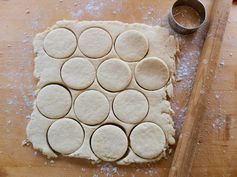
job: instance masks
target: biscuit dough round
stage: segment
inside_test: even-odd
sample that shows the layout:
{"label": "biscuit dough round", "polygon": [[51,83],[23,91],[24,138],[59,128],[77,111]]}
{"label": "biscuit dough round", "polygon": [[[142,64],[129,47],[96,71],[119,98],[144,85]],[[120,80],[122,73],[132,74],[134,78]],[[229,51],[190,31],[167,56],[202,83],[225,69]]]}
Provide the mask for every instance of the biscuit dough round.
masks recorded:
{"label": "biscuit dough round", "polygon": [[104,121],[107,117],[109,113],[110,109],[109,103],[107,99],[101,92],[93,90],[89,90],[82,93],[77,97],[75,101],[74,106],[75,113],[78,119],[82,122],[89,125],[95,125],[100,123]]}
{"label": "biscuit dough round", "polygon": [[142,33],[135,30],[128,30],[130,31],[126,31],[119,35],[115,43],[115,49],[118,55],[124,60],[130,62],[138,61],[140,60],[147,54],[149,46],[148,40],[146,38]]}
{"label": "biscuit dough round", "polygon": [[134,90],[125,90],[117,95],[114,100],[113,105],[113,111],[117,118],[126,123],[137,123],[143,120],[147,114],[148,112],[148,106],[149,108],[148,102],[146,98],[141,92]]}
{"label": "biscuit dough round", "polygon": [[164,61],[155,57],[149,57],[151,58],[146,58],[139,62],[136,67],[135,70],[135,77],[138,84],[145,89],[150,90],[156,90],[161,88],[165,86],[165,85],[168,81],[170,76],[168,67]]}
{"label": "biscuit dough round", "polygon": [[72,119],[68,118],[63,118],[58,120],[57,120],[49,127],[47,135],[48,137],[48,142],[51,148],[57,152],[61,153],[62,154],[70,154],[74,152],[78,149],[79,149],[83,142],[84,138],[84,131],[81,125],[76,121]]}
{"label": "biscuit dough round", "polygon": [[145,122],[136,126],[132,131],[130,135],[130,142],[132,150],[139,156],[146,159],[152,159],[158,157],[160,153],[164,150],[166,142],[166,140],[165,135],[163,131],[159,126],[154,123],[149,122]]}
{"label": "biscuit dough round", "polygon": [[120,91],[126,88],[129,84],[132,78],[132,74],[128,64],[121,60],[116,58],[115,58],[104,61],[98,68],[97,73],[97,78],[99,83],[103,88],[107,90],[117,92],[115,91]]}
{"label": "biscuit dough round", "polygon": [[52,30],[48,33],[44,40],[44,45],[43,43],[44,49],[48,55],[54,58],[63,59],[61,58],[66,58],[72,55],[76,49],[77,45],[77,40],[75,35],[69,30],[65,28],[60,28]]}
{"label": "biscuit dough round", "polygon": [[94,28],[85,29],[87,30],[83,31],[79,38],[79,47],[82,53],[86,56],[92,58],[99,58],[104,56],[108,54],[112,47],[112,39],[109,33],[101,28],[93,27]]}
{"label": "biscuit dough round", "polygon": [[71,88],[76,89],[84,89],[90,86],[93,82],[95,78],[95,74],[96,72],[94,67],[90,62],[88,59],[76,57],[76,58],[69,59],[67,62],[65,62],[61,70],[61,77],[65,84]]}
{"label": "biscuit dough round", "polygon": [[113,125],[106,125],[99,127],[93,134],[91,140],[91,147],[96,156],[101,159],[105,161],[115,161],[123,157],[127,150],[128,146],[128,140],[126,135],[122,129],[117,126]]}
{"label": "biscuit dough round", "polygon": [[52,85],[48,85],[41,89],[38,94],[36,100],[36,104],[40,112],[45,116],[49,118],[60,118],[66,115],[69,111],[71,107],[71,95],[68,90],[61,86],[56,84],[50,84]]}

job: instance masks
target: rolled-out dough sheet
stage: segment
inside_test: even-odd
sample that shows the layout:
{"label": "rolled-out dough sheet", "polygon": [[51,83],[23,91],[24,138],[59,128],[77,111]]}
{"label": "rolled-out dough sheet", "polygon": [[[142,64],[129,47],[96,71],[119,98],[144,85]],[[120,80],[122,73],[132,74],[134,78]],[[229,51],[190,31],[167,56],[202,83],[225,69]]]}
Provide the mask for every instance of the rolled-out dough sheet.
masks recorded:
{"label": "rolled-out dough sheet", "polygon": [[36,98],[32,115],[27,127],[27,138],[32,143],[33,147],[49,157],[56,157],[60,154],[64,156],[83,158],[96,162],[105,161],[114,161],[119,164],[139,163],[157,161],[166,155],[167,148],[175,142],[172,116],[173,112],[169,101],[173,93],[173,84],[175,70],[176,40],[169,33],[167,29],[157,26],[150,26],[142,24],[129,24],[116,21],[64,21],[58,21],[54,26],[36,35],[34,40],[35,66],[34,75],[37,80]]}

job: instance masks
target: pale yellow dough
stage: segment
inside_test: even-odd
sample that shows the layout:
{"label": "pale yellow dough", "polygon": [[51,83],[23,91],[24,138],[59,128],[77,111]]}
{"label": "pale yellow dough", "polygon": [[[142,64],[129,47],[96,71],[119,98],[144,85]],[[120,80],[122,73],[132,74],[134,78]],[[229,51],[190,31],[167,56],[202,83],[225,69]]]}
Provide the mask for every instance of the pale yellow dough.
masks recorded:
{"label": "pale yellow dough", "polygon": [[60,118],[66,115],[68,112],[71,106],[71,96],[67,89],[64,88],[64,87],[54,84],[53,84],[45,86],[43,89],[41,89],[37,96],[36,103],[37,106],[40,112],[44,115],[49,118]]}
{"label": "pale yellow dough", "polygon": [[84,132],[80,124],[74,120],[68,118],[64,118],[56,121],[50,126],[47,134],[48,136],[48,141],[51,148],[57,152],[64,154],[68,154],[72,153],[78,149],[79,149],[83,142],[84,138]]}
{"label": "pale yellow dough", "polygon": [[44,49],[47,53],[50,56],[56,58],[60,58],[58,59],[69,57],[75,50],[77,46],[77,40],[75,36],[70,30],[63,28],[59,28],[57,29],[52,31],[48,33],[44,41]]}
{"label": "pale yellow dough", "polygon": [[105,120],[109,113],[109,103],[107,99],[101,92],[93,90],[89,90],[82,93],[76,98],[74,106],[75,113],[79,120],[84,123],[90,125],[95,125],[100,123]]}
{"label": "pale yellow dough", "polygon": [[34,75],[37,80],[36,97],[32,114],[26,130],[27,136],[33,147],[49,157],[56,157],[60,155],[76,158],[83,158],[98,163],[102,161],[108,161],[123,165],[134,163],[142,163],[158,161],[166,156],[167,151],[175,142],[175,131],[172,116],[173,112],[168,98],[172,98],[173,92],[173,80],[175,73],[176,40],[170,35],[167,29],[157,26],[150,26],[143,24],[129,24],[116,21],[68,21],[64,20],[58,22],[53,26],[45,31],[36,35],[34,42],[35,64]]}
{"label": "pale yellow dough", "polygon": [[130,138],[131,147],[137,155],[143,158],[148,159],[152,159],[156,157],[164,150],[166,141],[165,139],[165,135],[161,128],[157,125],[153,123],[149,122],[145,122],[140,124],[133,129],[131,133]]}
{"label": "pale yellow dough", "polygon": [[114,100],[113,105],[113,110],[118,119],[126,123],[137,123],[143,120],[147,114],[148,112],[149,107],[148,102],[145,96],[141,93],[135,90],[125,90],[117,95]]}
{"label": "pale yellow dough", "polygon": [[112,46],[112,40],[108,32],[100,28],[89,28],[82,32],[82,33],[79,38],[79,47],[82,53],[89,57],[94,58],[99,58],[105,56],[110,50]]}
{"label": "pale yellow dough", "polygon": [[111,59],[107,60],[100,65],[97,71],[97,75],[98,81],[103,88],[110,91],[120,91],[126,88],[130,82],[132,77],[132,75],[129,67],[128,64],[119,59],[115,58],[113,59]]}
{"label": "pale yellow dough", "polygon": [[73,58],[64,63],[61,70],[61,75],[62,79],[67,86],[74,89],[84,89],[90,86],[93,82],[95,78],[95,74],[96,72],[94,67],[87,59],[83,58],[75,57],[77,58]]}
{"label": "pale yellow dough", "polygon": [[91,142],[91,146],[94,153],[100,158],[105,161],[114,161],[119,159],[123,157],[123,156],[126,152],[128,147],[128,142],[126,134],[118,127],[113,125],[105,125],[101,127],[100,127],[96,130],[92,136]]}
{"label": "pale yellow dough", "polygon": [[139,85],[145,89],[150,90],[156,90],[161,88],[168,82],[169,78],[169,70],[167,66],[163,61],[158,58],[153,57],[151,58],[147,58],[138,63],[135,70],[135,76],[137,81]]}
{"label": "pale yellow dough", "polygon": [[135,30],[129,30],[119,35],[115,43],[115,49],[118,54],[123,60],[131,62],[138,61],[142,59],[146,54],[149,46],[148,41],[145,36],[141,33]]}

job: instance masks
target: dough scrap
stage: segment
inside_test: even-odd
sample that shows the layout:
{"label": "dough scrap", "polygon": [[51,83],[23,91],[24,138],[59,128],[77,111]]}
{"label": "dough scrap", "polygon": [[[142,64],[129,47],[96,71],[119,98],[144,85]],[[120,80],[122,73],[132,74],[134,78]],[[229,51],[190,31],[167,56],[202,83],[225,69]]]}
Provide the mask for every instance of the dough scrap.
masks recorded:
{"label": "dough scrap", "polygon": [[63,64],[61,71],[61,75],[62,79],[67,86],[73,89],[84,89],[90,86],[93,82],[95,78],[95,74],[96,72],[94,67],[88,60],[88,59],[76,57],[76,58],[69,59],[68,61]]}
{"label": "dough scrap", "polygon": [[169,78],[169,70],[166,64],[161,59],[153,57],[149,58],[146,58],[138,63],[135,70],[135,78],[139,85],[145,89],[150,90],[156,90],[162,88],[168,82]]}
{"label": "dough scrap", "polygon": [[67,89],[59,85],[55,84],[50,84],[52,85],[48,85],[41,89],[38,94],[36,100],[36,104],[40,112],[44,115],[49,118],[60,118],[66,115],[70,109],[71,107],[71,96]]}
{"label": "dough scrap", "polygon": [[47,135],[49,144],[53,150],[62,154],[68,154],[72,153],[78,149],[79,149],[83,142],[84,138],[84,133],[83,129],[79,123],[74,120],[68,118],[64,118],[56,121],[50,126]]}
{"label": "dough scrap", "polygon": [[165,150],[166,139],[163,130],[157,125],[153,123],[149,122],[145,122],[138,125],[133,129],[131,133],[130,138],[131,147],[136,154],[141,157],[147,159],[152,159],[158,156],[159,156],[160,153]]}
{"label": "dough scrap", "polygon": [[126,152],[128,147],[128,142],[126,134],[124,133],[122,129],[116,126],[112,125],[104,125],[97,129],[92,136],[91,141],[91,147],[94,153],[101,159],[105,161],[115,161],[123,157],[123,156]]}
{"label": "dough scrap", "polygon": [[107,99],[101,92],[93,90],[89,90],[82,93],[77,97],[75,101],[74,106],[75,113],[79,120],[84,123],[90,125],[95,125],[100,123],[104,121],[108,115],[110,110],[109,103]]}
{"label": "dough scrap", "polygon": [[73,54],[73,53],[76,49],[77,45],[77,40],[75,36],[70,30],[63,28],[60,28],[53,30],[48,33],[44,40],[44,49],[49,56],[60,59],[68,57]]}
{"label": "dough scrap", "polygon": [[104,56],[110,52],[112,45],[112,40],[108,32],[100,28],[89,28],[82,32],[82,33],[79,38],[79,47],[81,51],[85,56],[93,58],[99,58]]}
{"label": "dough scrap", "polygon": [[143,94],[138,91],[134,90],[125,90],[117,95],[114,100],[113,105],[113,110],[118,119],[126,123],[137,123],[143,120],[147,114],[148,112],[148,106],[149,108],[148,102],[146,98]]}
{"label": "dough scrap", "polygon": [[124,32],[118,36],[118,37],[115,43],[115,49],[118,55],[124,60],[129,62],[133,62],[141,60],[146,54],[149,46],[148,41],[145,36],[141,33],[137,31],[133,30],[129,30],[129,31]]}
{"label": "dough scrap", "polygon": [[120,91],[126,88],[130,82],[132,77],[131,71],[127,63],[126,63],[119,59],[115,58],[104,61],[101,65],[100,65],[97,71],[97,77],[98,81],[103,88],[107,90],[117,92],[115,91]]}

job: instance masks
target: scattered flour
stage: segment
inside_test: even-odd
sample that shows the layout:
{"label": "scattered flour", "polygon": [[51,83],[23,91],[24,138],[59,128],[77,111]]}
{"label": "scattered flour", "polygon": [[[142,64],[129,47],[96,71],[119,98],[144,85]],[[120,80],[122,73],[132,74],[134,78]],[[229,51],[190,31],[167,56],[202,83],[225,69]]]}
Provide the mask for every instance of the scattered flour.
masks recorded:
{"label": "scattered flour", "polygon": [[39,9],[36,11],[34,11],[31,23],[31,26],[33,30],[37,30],[37,29],[39,26],[39,22],[41,18],[42,14],[40,10]]}
{"label": "scattered flour", "polygon": [[75,11],[70,11],[70,16],[73,18],[80,18],[84,13],[82,9],[78,9]]}
{"label": "scattered flour", "polygon": [[224,66],[225,62],[224,63],[224,58],[221,58],[219,62],[220,66]]}
{"label": "scattered flour", "polygon": [[[73,5],[68,6],[67,10],[71,18],[76,19],[80,19],[83,15],[88,14],[94,17],[95,18],[99,16],[103,15],[105,9],[108,8],[108,1],[104,0],[88,0],[86,4],[82,4],[78,2],[74,2]],[[125,0],[119,1],[115,0],[111,0],[111,1],[113,4],[111,12],[111,14],[115,15],[120,14],[123,8],[123,6],[126,2]],[[111,8],[110,6],[109,8]],[[131,13],[130,15],[132,15]]]}
{"label": "scattered flour", "polygon": [[214,120],[212,126],[214,129],[220,129],[224,127],[226,123],[225,119],[222,118],[224,117],[219,117],[215,119]]}
{"label": "scattered flour", "polygon": [[31,119],[31,115],[27,115],[26,118],[28,120],[30,120]]}
{"label": "scattered flour", "polygon": [[107,163],[103,164],[100,168],[101,173],[106,174],[106,176],[111,177],[114,175],[119,175],[118,167],[114,166],[110,163]]}
{"label": "scattered flour", "polygon": [[17,96],[15,96],[17,95],[13,96],[9,98],[7,98],[7,104],[10,106],[17,106],[19,102]]}
{"label": "scattered flour", "polygon": [[161,25],[161,17],[160,19],[161,14],[158,12],[160,11],[158,11],[151,6],[146,7],[142,6],[140,7],[139,8],[140,12],[141,10],[142,15],[142,19],[143,23],[145,23],[149,25],[159,25],[157,24]]}
{"label": "scattered flour", "polygon": [[27,139],[26,139],[22,141],[21,145],[24,146],[29,146],[30,144],[29,140]]}
{"label": "scattered flour", "polygon": [[55,161],[54,160],[50,160],[49,163],[51,164],[55,164]]}
{"label": "scattered flour", "polygon": [[34,156],[37,156],[38,155],[38,151],[34,151]]}
{"label": "scattered flour", "polygon": [[106,1],[104,0],[88,0],[88,1],[85,7],[85,11],[90,14],[93,15],[100,15],[102,14],[102,10],[105,6],[106,5]]}

